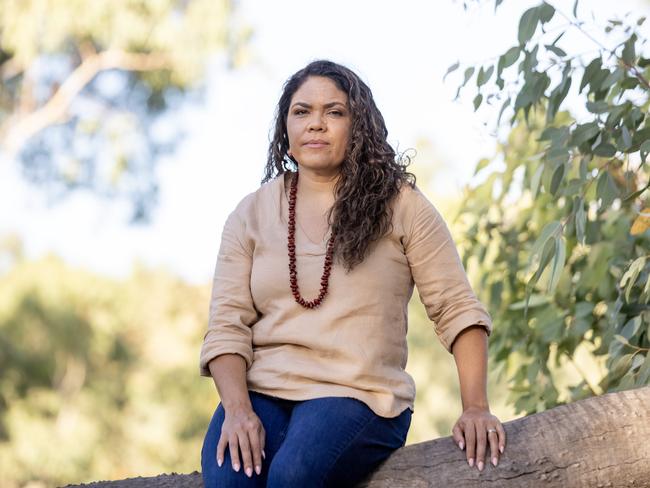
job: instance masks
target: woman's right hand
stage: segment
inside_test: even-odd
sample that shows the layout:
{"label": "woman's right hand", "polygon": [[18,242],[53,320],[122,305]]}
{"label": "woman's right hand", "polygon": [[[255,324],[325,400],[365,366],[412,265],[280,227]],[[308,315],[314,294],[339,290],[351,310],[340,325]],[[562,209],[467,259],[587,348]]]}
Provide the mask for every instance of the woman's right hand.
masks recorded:
{"label": "woman's right hand", "polygon": [[253,465],[258,476],[261,472],[262,459],[266,457],[264,452],[265,440],[265,430],[259,418],[251,407],[237,407],[231,410],[226,410],[220,438],[218,442],[216,454],[218,466],[222,466],[226,445],[228,445],[233,469],[238,472],[240,468],[239,451],[241,451],[245,471],[248,477],[252,477]]}

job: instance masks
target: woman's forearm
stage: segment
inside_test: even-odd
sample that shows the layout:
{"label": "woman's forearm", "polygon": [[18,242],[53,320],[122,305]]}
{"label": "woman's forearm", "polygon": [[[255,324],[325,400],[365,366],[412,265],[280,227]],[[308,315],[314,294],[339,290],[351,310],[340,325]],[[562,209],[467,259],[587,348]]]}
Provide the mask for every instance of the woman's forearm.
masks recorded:
{"label": "woman's forearm", "polygon": [[474,407],[489,409],[487,395],[487,333],[483,327],[476,325],[465,329],[457,336],[452,346],[452,352],[454,356],[458,372],[463,410]]}
{"label": "woman's forearm", "polygon": [[239,408],[252,409],[246,381],[246,361],[240,354],[223,354],[216,357],[209,362],[208,366],[219,394],[224,410],[229,411]]}

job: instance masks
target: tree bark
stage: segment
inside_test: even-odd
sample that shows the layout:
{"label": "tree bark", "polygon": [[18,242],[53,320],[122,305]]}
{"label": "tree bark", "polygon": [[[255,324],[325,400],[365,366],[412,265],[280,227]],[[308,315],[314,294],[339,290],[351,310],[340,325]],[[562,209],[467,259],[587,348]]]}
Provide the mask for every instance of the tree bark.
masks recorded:
{"label": "tree bark", "polygon": [[[371,475],[359,487],[371,488],[478,487],[589,487],[650,487],[650,386],[598,396],[504,423],[507,439],[506,448],[496,468],[488,461],[482,473],[468,466],[464,452],[448,437],[406,446],[396,451]],[[171,475],[78,485],[117,488],[163,487],[184,488],[199,488],[203,486],[200,473],[195,472],[188,475]]]}
{"label": "tree bark", "polygon": [[465,452],[460,450],[450,437],[404,447],[396,452],[361,486],[375,488],[454,486],[470,487],[485,486],[512,487],[650,487],[650,386],[638,389],[606,394],[551,409],[547,411],[504,423],[507,439],[506,448],[496,468],[488,461],[482,473],[469,467],[465,459]]}

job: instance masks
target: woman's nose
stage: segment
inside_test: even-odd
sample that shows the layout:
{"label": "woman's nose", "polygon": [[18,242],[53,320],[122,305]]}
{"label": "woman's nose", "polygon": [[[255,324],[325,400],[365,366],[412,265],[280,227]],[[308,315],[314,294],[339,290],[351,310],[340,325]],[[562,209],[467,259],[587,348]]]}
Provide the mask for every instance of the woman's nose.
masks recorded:
{"label": "woman's nose", "polygon": [[308,126],[308,129],[311,130],[323,129],[326,127],[324,119],[322,118],[320,114],[314,114],[310,119]]}

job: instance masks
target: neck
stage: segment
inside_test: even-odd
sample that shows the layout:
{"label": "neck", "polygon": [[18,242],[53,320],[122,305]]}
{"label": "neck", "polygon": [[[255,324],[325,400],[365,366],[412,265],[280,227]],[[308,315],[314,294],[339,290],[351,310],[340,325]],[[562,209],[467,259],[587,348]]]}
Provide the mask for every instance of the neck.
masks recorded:
{"label": "neck", "polygon": [[300,176],[298,184],[298,191],[301,193],[306,193],[310,195],[324,197],[333,196],[333,189],[340,176],[340,172],[332,173],[321,173],[300,166],[299,168]]}

